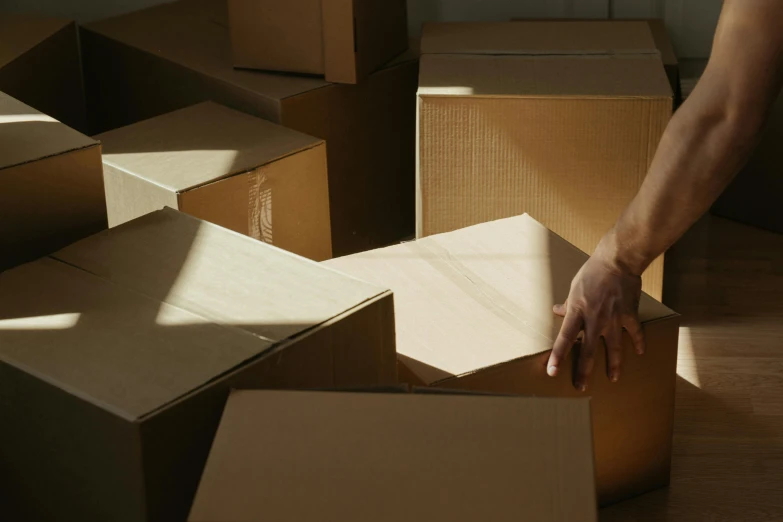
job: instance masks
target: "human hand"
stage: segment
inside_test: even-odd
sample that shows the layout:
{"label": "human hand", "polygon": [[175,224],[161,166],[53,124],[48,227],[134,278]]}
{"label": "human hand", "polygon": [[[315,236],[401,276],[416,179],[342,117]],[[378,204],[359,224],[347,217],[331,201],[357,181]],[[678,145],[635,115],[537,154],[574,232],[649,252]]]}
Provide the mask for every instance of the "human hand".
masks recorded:
{"label": "human hand", "polygon": [[607,254],[600,247],[583,266],[573,280],[568,298],[565,304],[554,306],[554,313],[565,318],[555,343],[547,367],[547,372],[551,377],[557,375],[563,362],[583,331],[582,343],[574,379],[574,386],[581,391],[586,390],[594,368],[596,351],[600,349],[601,339],[605,341],[607,353],[607,369],[610,380],[615,383],[619,379],[623,356],[622,343],[622,330],[626,330],[633,341],[637,354],[642,355],[646,349],[642,328],[637,314],[641,295],[641,277],[624,268]]}

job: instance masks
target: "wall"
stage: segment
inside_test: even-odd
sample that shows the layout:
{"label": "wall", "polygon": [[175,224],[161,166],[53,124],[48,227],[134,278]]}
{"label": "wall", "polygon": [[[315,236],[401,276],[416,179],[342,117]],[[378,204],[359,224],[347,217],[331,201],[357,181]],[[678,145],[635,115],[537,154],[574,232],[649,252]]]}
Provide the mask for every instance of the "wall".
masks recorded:
{"label": "wall", "polygon": [[[663,17],[672,36],[678,55],[683,58],[702,58],[708,56],[715,27],[722,0],[409,0],[410,28],[413,35],[418,34],[422,22],[426,20],[504,20],[514,17],[580,17],[584,18]],[[98,19],[159,3],[163,0],[0,0],[0,11],[35,11],[56,16],[74,18],[82,22]]]}

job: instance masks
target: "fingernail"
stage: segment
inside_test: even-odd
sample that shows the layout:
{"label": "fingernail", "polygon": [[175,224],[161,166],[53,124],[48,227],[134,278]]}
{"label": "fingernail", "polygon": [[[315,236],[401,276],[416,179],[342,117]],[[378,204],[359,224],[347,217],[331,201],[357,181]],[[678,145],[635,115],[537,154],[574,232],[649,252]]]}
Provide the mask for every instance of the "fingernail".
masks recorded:
{"label": "fingernail", "polygon": [[557,375],[557,367],[553,365],[552,365],[547,368],[547,372],[550,377],[553,377]]}
{"label": "fingernail", "polygon": [[615,383],[619,381],[619,375],[617,374],[612,374],[611,378],[611,382]]}
{"label": "fingernail", "polygon": [[578,385],[579,392],[586,392],[587,390],[587,385],[586,384],[582,384]]}
{"label": "fingernail", "polygon": [[644,353],[645,353],[643,349],[637,349],[637,354],[640,355],[644,355]]}

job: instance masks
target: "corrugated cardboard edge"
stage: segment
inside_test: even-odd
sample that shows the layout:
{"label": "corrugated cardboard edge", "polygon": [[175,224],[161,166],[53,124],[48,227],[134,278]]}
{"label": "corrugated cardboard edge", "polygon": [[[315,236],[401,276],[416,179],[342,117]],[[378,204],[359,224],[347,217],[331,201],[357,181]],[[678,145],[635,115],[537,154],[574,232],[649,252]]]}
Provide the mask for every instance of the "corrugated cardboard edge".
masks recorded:
{"label": "corrugated cardboard edge", "polygon": [[19,162],[6,166],[0,167],[0,173],[4,170],[10,169],[38,161],[59,156],[62,155],[71,153],[82,150],[89,149],[95,147],[101,147],[101,142],[93,139],[93,143],[88,144],[80,147],[76,147],[38,157],[24,161]]}
{"label": "corrugated cardboard edge", "polygon": [[[392,295],[390,290],[378,287],[377,293],[323,322],[305,329],[279,342],[249,331],[239,326],[216,322],[194,311],[155,298],[107,278],[58,258],[56,252],[42,259],[49,259],[67,266],[119,288],[125,291],[199,317],[208,323],[220,327],[273,344],[271,348],[242,361],[226,371],[184,393],[180,396],[140,416],[135,416],[55,379],[41,374],[26,366],[8,358],[0,356],[0,361],[32,375],[42,381],[132,423],[140,423],[163,410],[188,398],[194,394],[236,372],[249,363],[272,355],[305,337],[346,317],[363,308]],[[272,245],[264,245],[299,261],[303,260],[317,267],[321,270],[326,270],[339,274],[343,277],[369,285],[370,284],[314,261],[296,255]],[[233,234],[247,241],[257,244],[257,240],[244,235],[195,218],[183,213],[179,213],[188,218],[199,222],[206,226],[216,227],[227,233]],[[175,210],[166,208],[156,212],[171,212]],[[109,229],[95,235],[109,234]]]}
{"label": "corrugated cardboard edge", "polygon": [[354,4],[354,0],[329,0],[321,2],[322,6],[324,62],[325,68],[325,79],[330,82],[354,84],[358,81],[357,67]]}

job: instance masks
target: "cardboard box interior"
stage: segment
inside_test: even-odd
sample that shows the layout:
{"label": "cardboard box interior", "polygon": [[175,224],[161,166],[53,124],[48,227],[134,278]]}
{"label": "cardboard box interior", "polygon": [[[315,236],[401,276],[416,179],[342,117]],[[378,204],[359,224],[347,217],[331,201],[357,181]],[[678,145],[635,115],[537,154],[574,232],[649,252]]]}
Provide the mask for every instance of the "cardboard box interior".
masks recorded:
{"label": "cardboard box interior", "polygon": [[73,21],[30,14],[0,13],[0,90],[79,131],[87,133],[85,102],[77,28]]}
{"label": "cardboard box interior", "polygon": [[104,173],[110,226],[115,226],[155,210],[168,206],[311,259],[320,261],[332,257],[326,150],[324,141],[210,102],[193,106],[96,136],[103,144]]}

